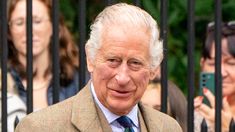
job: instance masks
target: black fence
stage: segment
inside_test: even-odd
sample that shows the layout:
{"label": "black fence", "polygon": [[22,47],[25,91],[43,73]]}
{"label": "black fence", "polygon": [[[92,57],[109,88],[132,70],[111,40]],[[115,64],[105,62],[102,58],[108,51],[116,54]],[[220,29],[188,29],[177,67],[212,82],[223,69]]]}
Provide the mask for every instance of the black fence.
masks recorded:
{"label": "black fence", "polygon": [[[195,45],[195,19],[194,15],[195,5],[195,0],[188,0],[187,6],[188,22],[187,20],[188,38],[187,52],[188,60],[187,76],[188,98],[188,115],[187,119],[188,125],[187,130],[190,132],[194,132],[194,107],[193,103],[195,92],[195,76],[195,67],[194,51]],[[8,56],[7,31],[8,24],[7,19],[7,0],[1,0],[1,5],[0,9],[1,17],[1,28],[1,36],[1,62],[2,78],[1,82],[2,86],[1,90],[2,106],[2,114],[1,112],[2,120],[2,126],[1,131],[6,132],[7,130],[7,63]],[[220,29],[221,21],[221,0],[215,0],[215,9],[214,13],[215,19],[215,31],[216,57],[215,84],[216,88],[215,92],[216,100],[216,119],[215,128],[216,132],[220,132],[221,130],[221,86],[221,67],[221,27]],[[87,76],[86,65],[85,52],[86,32],[87,31],[86,26],[87,25],[86,18],[87,0],[79,0],[77,4],[78,9],[77,15],[78,21],[79,45],[79,58],[80,63],[79,68],[79,83],[81,88],[85,85]],[[59,0],[53,0],[52,16],[53,28],[53,48],[52,46],[53,52],[53,103],[57,103],[59,100],[59,96],[58,89],[60,85],[59,74],[59,57],[58,53],[59,49],[58,45],[59,29]],[[33,76],[32,57],[32,0],[27,0],[27,115],[33,111],[33,96],[32,92],[33,85],[32,80]],[[160,13],[160,34],[163,41],[164,49],[167,49],[167,37],[168,25],[167,27],[168,19],[168,0],[161,0]],[[168,81],[167,72],[167,50],[164,50],[164,59],[162,63],[161,73],[162,75],[161,84],[163,88],[161,95],[161,100],[162,104],[161,111],[166,113],[167,109],[167,79]],[[111,5],[118,2],[114,0],[107,0],[103,2],[107,5]],[[141,0],[133,0],[132,2],[133,4],[141,7]],[[205,121],[202,124],[202,131],[207,131]],[[230,131],[234,131],[234,121],[230,127]]]}

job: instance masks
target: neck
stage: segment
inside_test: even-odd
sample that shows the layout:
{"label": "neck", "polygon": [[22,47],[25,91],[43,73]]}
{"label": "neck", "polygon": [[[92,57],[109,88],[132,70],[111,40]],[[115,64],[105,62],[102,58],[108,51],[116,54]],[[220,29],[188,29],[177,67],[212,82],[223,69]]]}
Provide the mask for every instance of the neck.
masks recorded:
{"label": "neck", "polygon": [[232,95],[228,97],[228,102],[232,111],[232,112],[235,117],[235,96],[233,95]]}
{"label": "neck", "polygon": [[[36,75],[34,75],[33,80],[33,85],[34,85],[33,87],[37,89],[37,86],[42,86],[40,85],[45,84],[46,86],[45,82],[47,82],[47,85],[49,81],[50,82],[52,74],[50,72],[49,74],[45,76],[45,73],[47,69],[49,66],[50,62],[50,58],[49,51],[45,52],[38,55],[33,56],[33,73],[37,72],[36,73]],[[18,58],[21,64],[26,68],[27,68],[26,65],[27,65],[26,62],[26,56],[24,55],[19,55],[19,58]],[[26,79],[25,79],[23,80],[22,81],[22,82],[26,89]]]}
{"label": "neck", "polygon": [[[35,78],[44,78],[45,73],[48,67],[49,67],[50,61],[50,57],[48,49],[47,51],[43,51],[45,52],[37,55],[34,55],[33,58],[33,73],[37,72],[36,73]],[[19,57],[18,58],[21,64],[26,68],[27,68],[27,64],[25,63],[27,63],[26,59],[27,61],[27,56],[25,55],[19,54]]]}

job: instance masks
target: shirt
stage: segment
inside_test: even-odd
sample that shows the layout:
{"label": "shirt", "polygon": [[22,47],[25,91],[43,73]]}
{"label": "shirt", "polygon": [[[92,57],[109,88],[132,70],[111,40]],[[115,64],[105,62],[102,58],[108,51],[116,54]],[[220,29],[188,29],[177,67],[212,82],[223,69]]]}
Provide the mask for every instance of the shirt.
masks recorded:
{"label": "shirt", "polygon": [[[90,86],[92,94],[92,95],[96,103],[101,110],[105,116],[108,122],[111,127],[113,132],[122,132],[124,131],[124,127],[121,126],[121,125],[115,120],[121,116],[115,114],[110,111],[101,103],[97,97],[97,96],[94,89],[93,83],[91,81],[91,88]],[[133,108],[126,116],[130,118],[131,119],[133,123],[133,127],[131,128],[133,128],[135,132],[140,132],[140,130],[138,118],[138,105],[136,104]]]}
{"label": "shirt", "polygon": [[[73,79],[67,86],[61,86],[59,89],[59,101],[62,101],[76,94],[79,90],[79,86],[78,81],[79,79],[78,72],[75,72]],[[26,105],[27,95],[27,94],[26,90],[23,85],[20,77],[16,71],[12,68],[10,70],[10,74],[11,74],[15,83],[15,87],[16,87],[19,93],[20,97]],[[47,99],[48,105],[52,105],[53,103],[53,89],[51,81],[47,90]]]}

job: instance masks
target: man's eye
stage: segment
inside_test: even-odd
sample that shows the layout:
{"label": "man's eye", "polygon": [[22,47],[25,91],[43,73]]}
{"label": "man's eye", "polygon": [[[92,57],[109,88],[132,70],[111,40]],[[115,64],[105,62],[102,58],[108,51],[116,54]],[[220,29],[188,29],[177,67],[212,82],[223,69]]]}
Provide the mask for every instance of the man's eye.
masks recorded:
{"label": "man's eye", "polygon": [[115,59],[108,59],[109,62],[114,62],[118,60]]}
{"label": "man's eye", "polygon": [[121,61],[118,59],[112,58],[107,60],[109,65],[109,66],[114,67],[118,66]]}
{"label": "man's eye", "polygon": [[131,69],[135,70],[139,70],[143,65],[143,63],[139,61],[129,61],[128,64],[129,65]]}
{"label": "man's eye", "polygon": [[132,63],[135,65],[141,65],[142,63],[141,62],[133,61]]}

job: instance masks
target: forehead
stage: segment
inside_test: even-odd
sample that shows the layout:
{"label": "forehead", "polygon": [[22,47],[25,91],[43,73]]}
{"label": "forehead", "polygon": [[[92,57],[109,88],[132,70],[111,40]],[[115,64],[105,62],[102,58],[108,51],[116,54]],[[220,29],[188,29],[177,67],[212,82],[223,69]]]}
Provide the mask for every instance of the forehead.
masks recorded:
{"label": "forehead", "polygon": [[142,52],[149,53],[149,46],[150,36],[148,31],[144,28],[139,27],[137,28],[131,26],[121,25],[115,25],[105,28],[104,29],[101,36],[101,49],[105,49],[120,48],[120,51],[123,47],[126,50],[134,50]]}
{"label": "forehead", "polygon": [[[48,9],[44,3],[40,0],[33,0],[32,2],[32,6],[33,16],[40,16],[49,15],[48,13]],[[13,10],[11,14],[11,18],[18,17],[26,17],[26,0],[19,0],[16,4],[14,9]]]}
{"label": "forehead", "polygon": [[[231,56],[230,52],[229,54],[228,44],[228,40],[225,38],[223,38],[221,42],[221,47],[222,51],[221,49],[222,56]],[[215,42],[213,42],[213,44],[211,46],[211,50],[210,54],[212,58],[215,58]]]}

